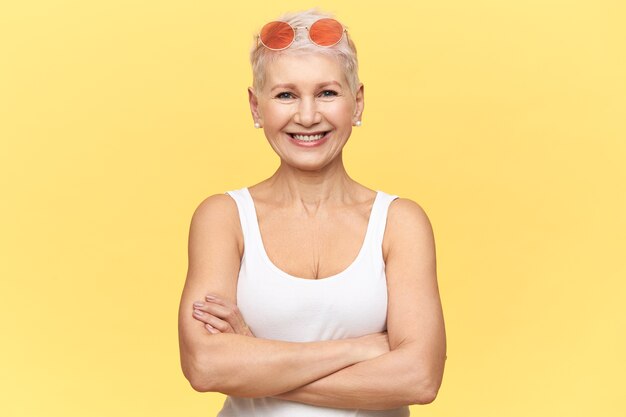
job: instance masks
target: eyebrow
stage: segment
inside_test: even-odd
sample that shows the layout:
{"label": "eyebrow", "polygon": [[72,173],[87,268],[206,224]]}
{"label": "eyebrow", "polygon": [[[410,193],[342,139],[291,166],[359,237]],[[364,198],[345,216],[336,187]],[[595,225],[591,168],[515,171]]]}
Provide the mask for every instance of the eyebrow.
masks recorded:
{"label": "eyebrow", "polygon": [[[272,91],[279,88],[288,88],[297,89],[297,88],[294,84],[288,83],[284,83],[280,84],[276,84],[270,91]],[[339,87],[340,88],[342,87],[340,83],[334,80],[326,82],[324,82],[317,84],[316,87],[317,88],[330,85],[335,85]]]}

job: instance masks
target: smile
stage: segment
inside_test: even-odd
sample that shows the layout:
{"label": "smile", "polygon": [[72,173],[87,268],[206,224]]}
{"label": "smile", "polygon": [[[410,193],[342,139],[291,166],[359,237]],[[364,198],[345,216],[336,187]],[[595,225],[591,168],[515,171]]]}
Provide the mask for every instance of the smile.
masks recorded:
{"label": "smile", "polygon": [[322,139],[329,132],[319,132],[321,133],[309,134],[305,134],[289,133],[290,136],[295,139],[299,141],[309,142],[313,142]]}
{"label": "smile", "polygon": [[308,148],[321,146],[327,141],[330,136],[330,131],[325,132],[316,132],[312,134],[288,133],[288,134],[291,139],[292,143],[293,143],[301,147],[306,147]]}

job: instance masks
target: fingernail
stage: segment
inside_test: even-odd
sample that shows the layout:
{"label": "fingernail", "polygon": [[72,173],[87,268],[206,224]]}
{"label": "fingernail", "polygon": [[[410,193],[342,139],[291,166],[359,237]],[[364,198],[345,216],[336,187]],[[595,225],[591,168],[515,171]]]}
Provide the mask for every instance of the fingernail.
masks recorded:
{"label": "fingernail", "polygon": [[213,328],[213,327],[208,324],[207,323],[205,327],[208,329],[209,332],[213,333],[217,333],[217,330]]}
{"label": "fingernail", "polygon": [[197,315],[202,316],[204,313],[202,311],[198,310],[194,310],[194,313]]}
{"label": "fingernail", "polygon": [[203,307],[204,305],[204,303],[200,302],[194,302],[194,307]]}
{"label": "fingernail", "polygon": [[207,300],[216,300],[216,298],[212,296],[208,295],[206,297]]}

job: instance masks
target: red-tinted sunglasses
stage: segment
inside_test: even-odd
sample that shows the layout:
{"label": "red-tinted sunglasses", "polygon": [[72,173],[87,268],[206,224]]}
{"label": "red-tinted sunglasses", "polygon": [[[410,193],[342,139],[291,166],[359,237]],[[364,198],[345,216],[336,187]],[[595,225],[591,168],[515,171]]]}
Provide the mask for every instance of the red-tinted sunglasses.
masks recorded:
{"label": "red-tinted sunglasses", "polygon": [[273,21],[264,25],[259,35],[257,35],[257,46],[259,41],[267,48],[273,50],[282,50],[288,48],[293,42],[295,38],[295,30],[299,28],[306,28],[308,31],[309,38],[315,45],[326,47],[334,46],[342,39],[343,35],[347,31],[340,22],[331,18],[323,18],[316,21],[309,27],[305,26],[301,27],[292,27],[289,23],[281,21]]}

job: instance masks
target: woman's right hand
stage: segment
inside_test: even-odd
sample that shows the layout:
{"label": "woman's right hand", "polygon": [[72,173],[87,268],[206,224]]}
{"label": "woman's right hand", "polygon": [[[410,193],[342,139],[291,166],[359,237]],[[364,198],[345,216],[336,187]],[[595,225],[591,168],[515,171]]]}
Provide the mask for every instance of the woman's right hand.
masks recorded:
{"label": "woman's right hand", "polygon": [[388,339],[387,330],[382,332],[374,333],[359,337],[355,338],[356,343],[361,347],[366,360],[370,360],[389,352],[390,351]]}

